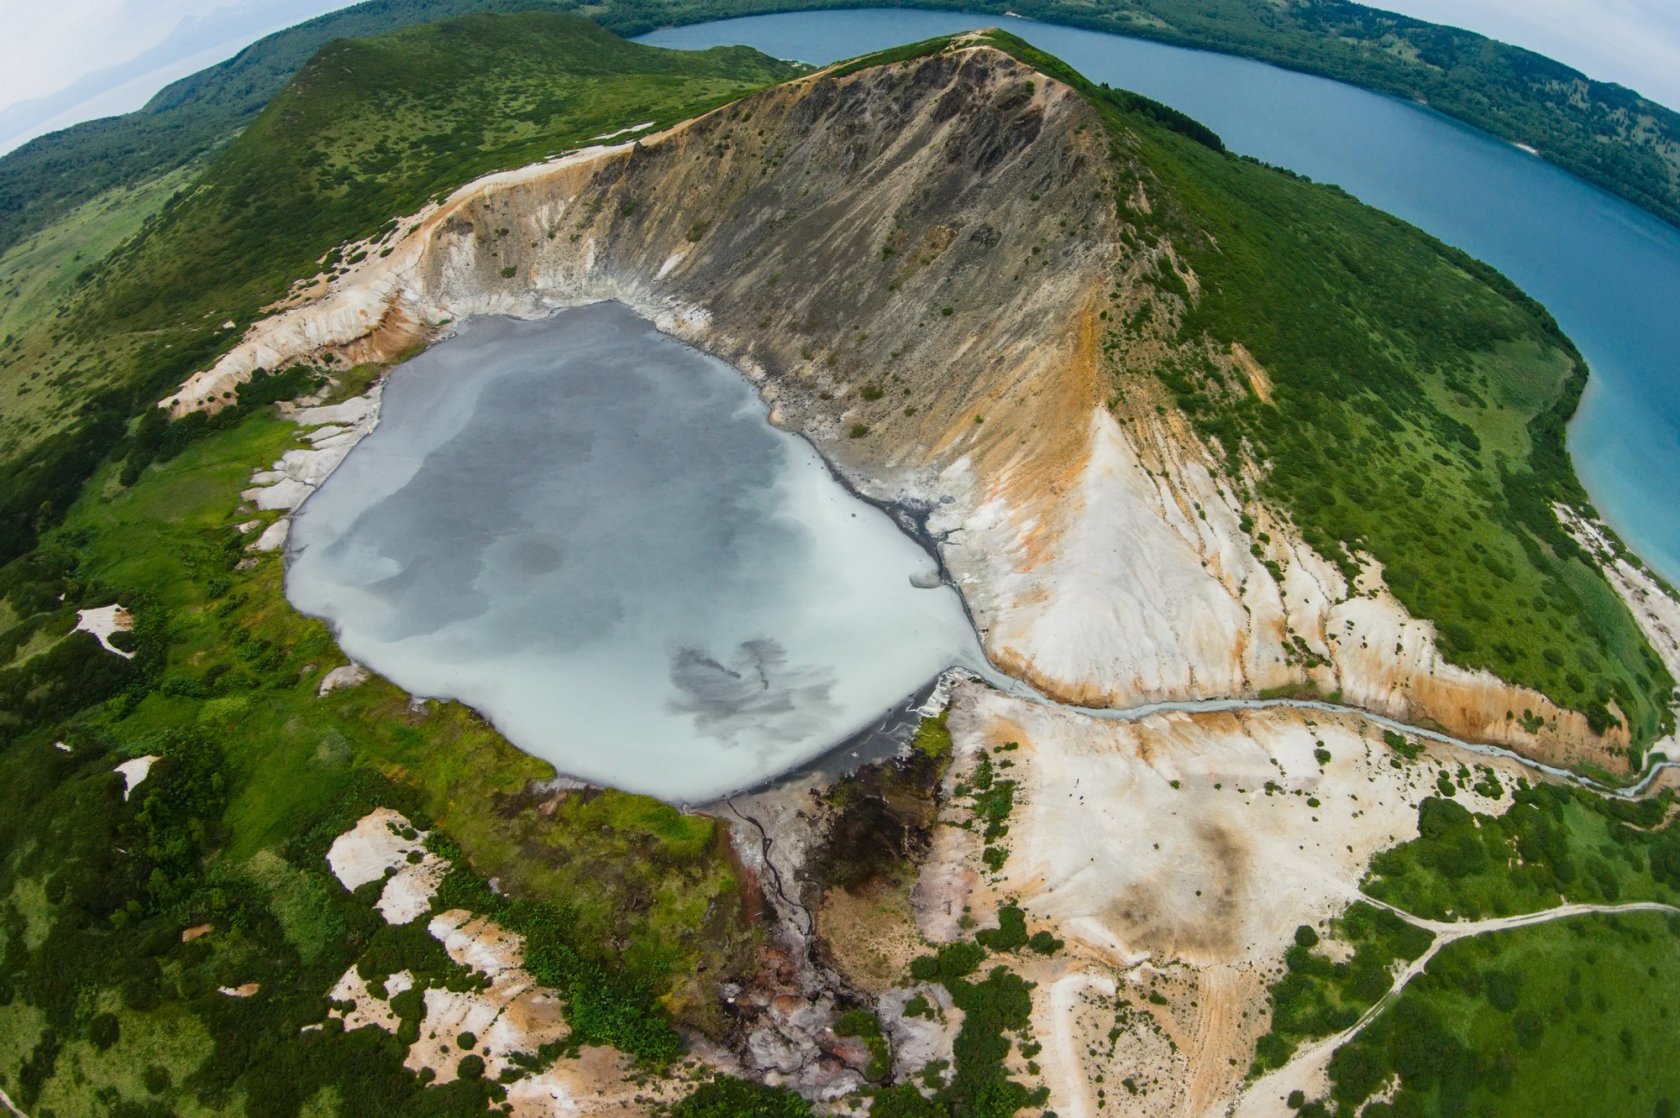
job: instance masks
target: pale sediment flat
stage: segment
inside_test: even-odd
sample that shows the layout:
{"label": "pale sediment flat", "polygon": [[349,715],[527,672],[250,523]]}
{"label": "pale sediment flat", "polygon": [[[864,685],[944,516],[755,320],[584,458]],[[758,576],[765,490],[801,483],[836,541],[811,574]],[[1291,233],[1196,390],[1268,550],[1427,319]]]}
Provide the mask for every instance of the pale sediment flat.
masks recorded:
{"label": "pale sediment flat", "polygon": [[980,663],[976,639],[955,591],[917,588],[936,565],[886,514],[845,491],[809,444],[772,426],[751,385],[732,368],[667,336],[620,304],[596,304],[538,321],[480,318],[391,375],[378,425],[295,515],[286,593],[298,608],[333,622],[346,653],[419,696],[458,698],[488,716],[510,740],[571,776],[680,801],[702,801],[776,776],[834,746],[951,665]]}

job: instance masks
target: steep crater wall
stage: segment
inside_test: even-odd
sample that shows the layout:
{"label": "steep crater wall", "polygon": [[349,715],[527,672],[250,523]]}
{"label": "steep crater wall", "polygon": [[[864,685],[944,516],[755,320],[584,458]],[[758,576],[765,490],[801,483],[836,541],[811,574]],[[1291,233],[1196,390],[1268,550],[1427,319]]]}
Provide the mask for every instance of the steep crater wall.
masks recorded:
{"label": "steep crater wall", "polygon": [[[869,496],[923,504],[993,660],[1055,697],[1091,705],[1126,706],[1162,699],[1222,696],[1311,684],[1354,704],[1553,760],[1620,767],[1618,734],[1602,738],[1540,694],[1445,663],[1428,624],[1409,618],[1374,573],[1353,588],[1276,517],[1243,503],[1148,371],[1146,351],[1104,355],[1100,317],[1114,290],[1163,265],[1196,287],[1168,244],[1125,235],[1124,208],[1150,205],[1139,183],[1120,180],[1103,120],[1078,93],[992,48],[973,45],[905,63],[816,76],[765,91],[654,137],[484,178],[402,224],[402,238],[253,328],[242,344],[167,402],[178,411],[215,406],[250,372],[300,359],[387,360],[467,314],[533,315],[599,298],[623,299],[669,331],[731,361],[758,382],[777,422],[805,434]],[[1110,400],[1116,377],[1126,380],[1125,405]],[[1537,731],[1512,715],[1536,714]]]}

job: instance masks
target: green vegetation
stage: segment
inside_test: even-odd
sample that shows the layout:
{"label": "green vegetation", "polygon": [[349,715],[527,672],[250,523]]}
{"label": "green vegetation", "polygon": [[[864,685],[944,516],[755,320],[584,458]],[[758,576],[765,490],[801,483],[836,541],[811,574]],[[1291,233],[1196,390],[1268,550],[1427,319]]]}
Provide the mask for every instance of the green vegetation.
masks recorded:
{"label": "green vegetation", "polygon": [[832,1030],[837,1036],[857,1038],[863,1041],[869,1050],[870,1059],[864,1074],[869,1080],[878,1082],[887,1078],[892,1070],[892,1056],[890,1047],[874,1014],[865,1009],[858,1008],[846,1011],[837,1018]]}
{"label": "green vegetation", "polygon": [[984,845],[982,852],[983,861],[994,873],[1000,871],[1007,860],[1008,850],[1002,841],[1008,834],[1007,820],[1014,803],[1015,780],[997,777],[997,769],[1013,767],[1013,761],[1005,755],[1018,749],[1018,743],[1009,742],[981,755],[967,782],[958,782],[953,791],[959,799],[966,797],[973,814],[972,826],[978,829]]}
{"label": "green vegetation", "polygon": [[[1570,917],[1524,930],[1489,933],[1449,945],[1330,1065],[1336,1089],[1328,1103],[1349,1114],[1600,1113],[1583,1100],[1627,1098],[1624,1082],[1600,1097],[1599,1060],[1579,1060],[1581,1047],[1624,1058],[1647,1044],[1658,1049],[1680,1030],[1680,1015],[1638,992],[1662,990],[1661,971],[1678,967],[1672,947],[1680,920],[1625,913],[1611,919]],[[1565,904],[1680,903],[1680,826],[1670,819],[1671,793],[1630,803],[1567,787],[1521,783],[1509,811],[1499,816],[1472,813],[1451,798],[1429,797],[1419,806],[1419,837],[1376,856],[1364,892],[1417,916],[1441,920],[1471,920],[1549,910]],[[1271,988],[1271,1031],[1260,1039],[1251,1075],[1284,1065],[1303,1042],[1347,1029],[1387,995],[1397,964],[1422,957],[1434,937],[1389,910],[1359,901],[1331,924],[1325,944],[1315,929],[1302,927],[1286,957],[1287,973]],[[1556,1097],[1583,1101],[1536,1106],[1548,1095],[1525,1086],[1539,1062],[1557,1061],[1544,1080],[1586,1069],[1590,1081]],[[1392,1110],[1357,1108],[1396,1071],[1406,1083]],[[1638,1099],[1613,1112],[1652,1113],[1644,1063],[1627,1081],[1638,1083]],[[1630,1042],[1622,1025],[1629,1021],[1639,1037]],[[1659,1081],[1657,1095],[1675,1093]]]}
{"label": "green vegetation", "polygon": [[798,71],[743,47],[690,53],[638,48],[577,17],[534,12],[431,24],[373,40],[337,42],[324,49],[238,138],[210,160],[203,173],[156,209],[133,238],[80,279],[48,315],[42,310],[0,352],[0,462],[15,481],[0,497],[0,562],[21,553],[69,505],[82,482],[125,435],[125,424],[238,339],[238,330],[299,280],[338,265],[336,246],[358,238],[395,236],[395,217],[485,172],[529,163],[630,123],[672,123]]}
{"label": "green vegetation", "polygon": [[[1680,956],[1674,949],[1680,918],[1655,914],[1570,917],[1534,927],[1463,939],[1445,948],[1388,1009],[1332,1057],[1330,1072],[1335,1113],[1386,1116],[1588,1114],[1671,1115],[1680,1099],[1680,1065],[1672,1057],[1680,1040],[1680,1014],[1667,995],[1680,980]],[[1359,1106],[1395,1075],[1401,1085],[1391,1102]]]}
{"label": "green vegetation", "polygon": [[57,223],[67,212],[114,189],[130,188],[174,171],[219,146],[250,122],[322,46],[336,39],[363,38],[414,25],[481,11],[509,11],[555,7],[547,0],[371,0],[270,35],[230,59],[182,79],[159,91],[140,111],[92,121],[31,141],[0,159],[0,250],[8,249],[32,233]]}
{"label": "green vegetation", "polygon": [[[346,394],[378,370],[288,368],[252,380],[217,417],[169,422],[152,401],[209,360],[294,280],[337,265],[335,245],[399,232],[391,218],[469,177],[571,147],[632,120],[674,121],[792,71],[751,51],[681,55],[630,47],[574,18],[532,14],[471,19],[330,47],[183,191],[159,184],[101,200],[16,249],[14,337],[0,351],[7,484],[0,502],[0,775],[14,809],[0,815],[0,1085],[32,1112],[480,1113],[504,1096],[476,1051],[461,1056],[456,1083],[431,1088],[401,1065],[427,986],[463,988],[478,980],[450,962],[421,921],[392,928],[327,873],[331,840],[375,805],[400,809],[455,861],[439,901],[488,913],[527,937],[529,967],[562,994],[576,1043],[612,1043],[658,1068],[679,1052],[676,1025],[723,1032],[714,984],[741,971],[755,942],[739,872],[715,823],[633,795],[544,790],[549,771],[458,704],[420,705],[379,679],[318,698],[321,675],[341,658],[327,628],[286,606],[277,556],[246,562],[238,496],[252,471],[300,442],[268,405],[325,383]],[[1478,606],[1513,645],[1509,677],[1535,681],[1603,720],[1614,705],[1642,741],[1655,730],[1667,680],[1606,588],[1536,510],[1577,496],[1559,431],[1579,387],[1579,364],[1542,313],[1480,266],[1327,190],[1222,155],[1217,137],[1161,105],[1082,85],[1114,126],[1116,199],[1147,178],[1155,213],[1127,215],[1137,245],[1172,240],[1198,275],[1199,297],[1176,270],[1154,277],[1173,349],[1158,378],[1222,448],[1272,465],[1265,491],[1328,556],[1350,563],[1353,548],[1381,558],[1402,600],[1441,623],[1451,653],[1469,664],[1503,656]],[[1506,822],[1430,806],[1423,839],[1396,852],[1370,889],[1441,912],[1500,911],[1546,897],[1670,896],[1680,883],[1673,831],[1648,813],[1528,790]],[[1003,1116],[1046,1100],[1008,1076],[1010,1052],[1029,1043],[1030,985],[989,958],[1062,947],[1006,904],[995,928],[914,961],[913,976],[942,984],[965,1015],[950,1075],[875,1091],[876,1115]],[[841,885],[900,873],[926,844],[952,740],[942,718],[923,723],[908,757],[840,784],[822,872]],[[1338,922],[1353,958],[1336,964],[1303,934],[1276,1012],[1281,1046],[1358,1011],[1378,971],[1417,946],[1375,908]],[[993,871],[1003,867],[1015,792],[1012,742],[985,752],[958,791]],[[351,966],[373,983],[406,968],[420,985],[394,999],[399,1035],[326,1025],[326,991]],[[809,1113],[796,1095],[720,1078],[677,1105],[675,1115]],[[75,607],[114,601],[134,611],[131,661],[70,630]],[[1220,364],[1239,337],[1271,373],[1276,405],[1251,401]],[[843,1019],[885,1077],[886,1040],[868,1014]],[[142,753],[162,758],[130,799],[111,768]],[[1392,478],[1369,472],[1376,443],[1396,446]],[[66,268],[139,228],[92,271]],[[998,40],[1036,65],[1067,71],[1014,40]],[[1441,563],[1462,595],[1416,573]],[[251,999],[216,991],[258,982]]]}
{"label": "green vegetation", "polygon": [[[430,27],[333,52],[183,190],[173,181],[102,198],[0,260],[9,338],[0,355],[8,480],[0,504],[0,776],[17,802],[0,820],[0,1083],[22,1106],[41,1113],[170,1112],[481,1114],[505,1089],[484,1079],[481,1055],[464,1054],[458,1083],[430,1089],[401,1063],[420,1013],[419,986],[394,1000],[404,1035],[324,1027],[326,992],[352,964],[371,980],[408,968],[426,985],[472,983],[419,924],[390,928],[330,876],[323,857],[330,841],[376,804],[401,809],[457,859],[444,891],[528,935],[530,966],[562,994],[579,1043],[612,1043],[656,1065],[678,1052],[674,1023],[720,1029],[712,982],[733,972],[751,946],[736,869],[715,823],[624,793],[558,795],[535,790],[551,770],[512,748],[475,714],[452,703],[419,708],[379,679],[318,699],[320,676],[341,658],[329,631],[285,604],[277,556],[244,564],[238,497],[252,472],[300,442],[297,429],[270,416],[271,404],[331,382],[338,396],[362,390],[378,369],[279,369],[243,385],[218,415],[171,422],[151,402],[237,336],[223,321],[246,322],[340,241],[396,231],[386,218],[483,171],[572,147],[630,120],[676,120],[792,71],[750,51],[682,55],[631,47],[574,18],[536,14]],[[71,630],[76,607],[114,601],[133,611],[132,661]],[[113,764],[146,752],[163,757],[129,803]],[[133,232],[117,253],[89,270],[88,257]],[[249,981],[262,989],[248,1000],[215,992]],[[181,931],[205,923],[211,932],[184,943]]]}
{"label": "green vegetation", "polygon": [[[562,797],[547,817],[534,810],[528,783],[550,775],[545,765],[515,751],[471,712],[452,704],[415,712],[401,692],[379,680],[317,699],[321,673],[339,659],[324,625],[294,614],[281,598],[278,557],[238,571],[237,499],[250,471],[297,441],[296,429],[253,410],[121,487],[111,463],[42,549],[4,569],[6,609],[28,627],[54,621],[57,594],[125,600],[136,612],[139,654],[131,664],[76,635],[23,664],[54,686],[31,699],[48,714],[1,721],[0,777],[18,798],[0,827],[0,1085],[21,1102],[76,1113],[145,1098],[137,1064],[120,1083],[88,1073],[91,1046],[112,1027],[92,1008],[109,1003],[119,1031],[111,1051],[166,1027],[204,1043],[161,1047],[172,1100],[286,1115],[318,1089],[338,1089],[348,1114],[398,1105],[418,1113],[481,1112],[496,1083],[421,1091],[393,1038],[298,1031],[323,1019],[325,992],[353,962],[371,977],[406,968],[433,984],[465,981],[420,924],[390,929],[330,877],[323,857],[329,842],[374,805],[392,806],[443,831],[437,840],[458,862],[443,890],[447,901],[492,913],[529,937],[528,965],[563,994],[579,1041],[614,1043],[654,1063],[676,1054],[669,1016],[707,1027],[716,1006],[692,992],[698,973],[728,973],[744,943],[736,876],[712,822],[620,792]],[[111,766],[145,751],[164,757],[128,804]],[[259,998],[226,999],[215,988],[260,981]],[[211,923],[211,935],[182,944],[182,928]],[[96,687],[86,674],[109,666],[124,674]],[[490,894],[478,873],[500,877],[503,895]]]}
{"label": "green vegetation", "polygon": [[795,1093],[782,1087],[769,1087],[727,1076],[721,1076],[698,1088],[670,1111],[671,1118],[739,1118],[750,1115],[754,1118],[807,1118],[812,1112],[811,1104]]}
{"label": "green vegetation", "polygon": [[993,967],[982,980],[972,978],[987,957],[987,948],[975,942],[960,941],[913,960],[910,972],[915,980],[942,984],[966,1016],[954,1044],[955,1067],[948,1080],[938,1085],[931,1098],[925,1098],[914,1085],[904,1084],[876,1092],[871,1114],[879,1118],[1008,1118],[1024,1107],[1042,1107],[1049,1096],[1046,1088],[1031,1090],[1010,1078],[1006,1062],[1015,1043],[1030,1044],[1031,985],[1001,965]]}
{"label": "green vegetation", "polygon": [[629,976],[584,955],[598,953],[596,942],[581,934],[575,907],[565,903],[497,893],[469,867],[460,850],[445,839],[434,842],[436,851],[455,863],[438,892],[438,903],[444,908],[462,908],[485,914],[525,938],[525,967],[544,985],[560,992],[566,1002],[567,1018],[573,1030],[566,1044],[571,1051],[584,1044],[608,1045],[629,1053],[650,1064],[665,1065],[681,1054],[681,1043],[674,1029],[657,1009],[653,991]]}
{"label": "green vegetation", "polygon": [[[1588,504],[1564,449],[1564,426],[1586,381],[1586,366],[1546,312],[1492,269],[1337,190],[1221,153],[1213,143],[1104,88],[1095,88],[1063,64],[1000,32],[992,40],[1021,59],[1082,89],[1110,122],[1116,206],[1138,248],[1170,243],[1186,267],[1164,262],[1144,278],[1144,324],[1127,322],[1126,285],[1117,284],[1104,350],[1113,354],[1155,338],[1173,347],[1154,367],[1161,386],[1225,457],[1237,488],[1245,462],[1265,467],[1257,496],[1291,517],[1307,542],[1353,577],[1366,554],[1382,564],[1388,586],[1415,616],[1434,620],[1447,658],[1544,692],[1603,731],[1625,721],[1634,743],[1648,743],[1672,726],[1672,680],[1607,582],[1557,522],[1553,503]],[[1240,345],[1264,368],[1272,385],[1268,403],[1251,388],[1235,355]],[[1148,212],[1127,202],[1141,186],[1154,201]],[[1167,127],[1138,127],[1141,116]]]}
{"label": "green vegetation", "polygon": [[187,184],[201,168],[190,166],[128,188],[115,188],[85,203],[59,221],[6,250],[0,257],[0,338],[13,338],[37,323],[115,248],[128,238],[177,191]]}
{"label": "green vegetation", "polygon": [[929,849],[938,811],[940,785],[949,762],[951,744],[944,714],[922,720],[907,756],[863,767],[835,782],[825,795],[825,801],[835,814],[810,859],[811,875],[828,886],[854,891],[877,881],[901,882],[906,889],[913,880],[914,870]]}
{"label": "green vegetation", "polygon": [[1389,991],[1394,963],[1417,959],[1428,949],[1434,937],[1389,911],[1361,902],[1353,905],[1331,925],[1329,937],[1352,953],[1345,961],[1333,961],[1313,928],[1303,925],[1286,957],[1286,974],[1271,988],[1271,1030],[1259,1040],[1251,1075],[1284,1065],[1302,1042],[1350,1027]]}
{"label": "green vegetation", "polygon": [[1418,838],[1376,856],[1364,888],[1368,894],[1417,915],[1437,919],[1473,919],[1544,910],[1565,903],[1680,902],[1680,826],[1665,821],[1672,793],[1630,804],[1574,789],[1545,784],[1516,790],[1512,808],[1499,817],[1473,813],[1451,799],[1431,797],[1420,805]]}

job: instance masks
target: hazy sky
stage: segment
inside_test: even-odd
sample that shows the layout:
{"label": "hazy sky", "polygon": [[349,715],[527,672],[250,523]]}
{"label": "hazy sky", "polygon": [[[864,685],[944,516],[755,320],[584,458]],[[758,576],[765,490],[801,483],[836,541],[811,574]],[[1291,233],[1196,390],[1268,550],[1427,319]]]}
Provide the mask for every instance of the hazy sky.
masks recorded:
{"label": "hazy sky", "polygon": [[[346,0],[49,0],[0,0],[8,33],[0,43],[0,112],[15,103],[49,95],[96,71],[124,63],[168,40],[185,19],[211,19],[217,31],[209,45],[204,40],[147,70],[65,107],[50,123],[58,128],[74,119],[134,109],[163,84],[232,53],[249,42],[283,26],[345,5]],[[1379,5],[1430,20],[1467,27],[1551,55],[1598,78],[1619,81],[1669,105],[1680,108],[1680,4],[1674,0],[1387,0]]]}
{"label": "hazy sky", "polygon": [[[31,136],[79,121],[134,110],[165,84],[229,57],[254,40],[290,25],[348,4],[349,0],[0,0],[7,35],[0,41],[0,152]],[[84,86],[48,102],[6,112],[14,106],[58,94],[82,79],[90,79]],[[121,66],[119,73],[99,73]]]}

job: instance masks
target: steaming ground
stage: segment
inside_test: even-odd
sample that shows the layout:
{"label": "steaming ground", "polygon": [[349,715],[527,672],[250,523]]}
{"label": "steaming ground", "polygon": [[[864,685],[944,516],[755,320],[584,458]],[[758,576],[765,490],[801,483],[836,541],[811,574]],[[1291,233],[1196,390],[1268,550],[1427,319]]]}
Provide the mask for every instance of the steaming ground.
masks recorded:
{"label": "steaming ground", "polygon": [[676,800],[701,801],[787,770],[850,735],[949,665],[977,659],[973,634],[953,590],[912,586],[934,563],[886,517],[843,490],[809,446],[769,424],[751,386],[727,365],[684,346],[619,304],[597,304],[534,322],[482,318],[398,371],[386,389],[378,426],[296,515],[287,593],[298,608],[331,620],[347,653],[416,694],[461,699],[488,715],[511,740],[572,776]]}

